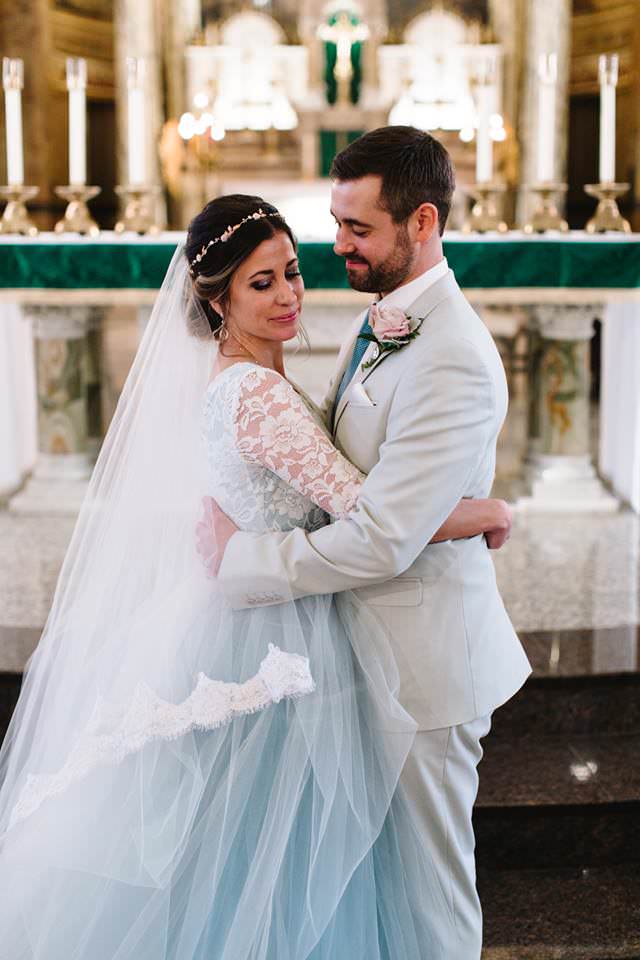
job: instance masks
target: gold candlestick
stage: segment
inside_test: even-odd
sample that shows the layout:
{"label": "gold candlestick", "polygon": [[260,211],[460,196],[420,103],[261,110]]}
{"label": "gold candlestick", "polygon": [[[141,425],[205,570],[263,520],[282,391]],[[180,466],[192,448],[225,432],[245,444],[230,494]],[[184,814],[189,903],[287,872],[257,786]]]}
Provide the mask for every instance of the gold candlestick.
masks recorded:
{"label": "gold candlestick", "polygon": [[532,185],[530,191],[538,196],[537,205],[531,218],[523,228],[524,233],[529,234],[553,231],[564,232],[568,231],[568,225],[559,212],[555,200],[555,194],[567,192],[567,184],[559,183],[545,183]]}
{"label": "gold candlestick", "polygon": [[68,202],[63,218],[56,223],[54,229],[57,234],[70,232],[92,236],[97,236],[100,232],[97,223],[92,219],[87,206],[87,201],[92,199],[101,192],[101,188],[97,186],[69,185],[55,188],[55,194]]}
{"label": "gold candlestick", "polygon": [[475,201],[467,218],[462,228],[462,232],[467,233],[477,232],[481,233],[495,231],[502,233],[507,232],[508,228],[499,211],[501,195],[505,193],[506,187],[503,183],[491,183],[475,184],[465,189]]}
{"label": "gold candlestick", "polygon": [[125,208],[122,217],[115,225],[115,232],[119,234],[128,231],[144,234],[154,235],[160,233],[160,227],[155,223],[154,204],[154,198],[160,193],[161,187],[154,185],[122,185],[115,188],[116,193],[125,199]]}
{"label": "gold candlestick", "polygon": [[587,222],[586,231],[591,234],[608,231],[631,233],[631,225],[621,214],[616,201],[617,197],[626,193],[630,189],[630,184],[620,183],[606,183],[602,182],[597,184],[589,184],[584,186],[585,193],[599,200],[594,216]]}
{"label": "gold candlestick", "polygon": [[36,196],[40,188],[36,186],[10,185],[12,186],[0,186],[0,198],[5,199],[7,204],[0,222],[0,234],[18,234],[35,237],[38,233],[38,229],[29,218],[25,202]]}

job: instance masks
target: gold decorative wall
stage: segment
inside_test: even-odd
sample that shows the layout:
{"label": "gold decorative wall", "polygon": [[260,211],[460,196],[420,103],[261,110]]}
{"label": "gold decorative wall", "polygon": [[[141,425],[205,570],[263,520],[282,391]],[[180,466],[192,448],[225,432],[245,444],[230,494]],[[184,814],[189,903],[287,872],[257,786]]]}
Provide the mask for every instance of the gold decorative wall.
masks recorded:
{"label": "gold decorative wall", "polygon": [[[115,112],[113,4],[107,0],[11,0],[0,5],[0,54],[24,59],[25,85],[23,100],[23,118],[25,145],[25,175],[27,183],[37,185],[41,190],[32,207],[36,224],[43,229],[50,229],[63,210],[62,203],[53,193],[53,187],[68,182],[68,160],[67,95],[65,77],[66,56],[82,56],[88,60],[87,106],[88,110],[88,181],[102,187],[102,194],[93,205],[94,212],[103,224],[115,215]],[[5,152],[0,151],[0,181],[6,181]],[[4,143],[4,111],[0,111],[0,142]]]}
{"label": "gold decorative wall", "polygon": [[573,7],[569,90],[570,100],[569,157],[570,206],[576,213],[576,220],[582,224],[591,211],[593,204],[581,190],[584,183],[597,182],[599,97],[598,74],[598,54],[616,52],[619,56],[619,74],[616,103],[617,112],[616,173],[618,180],[631,182],[632,190],[620,203],[635,230],[640,229],[640,108],[640,0],[574,0]]}

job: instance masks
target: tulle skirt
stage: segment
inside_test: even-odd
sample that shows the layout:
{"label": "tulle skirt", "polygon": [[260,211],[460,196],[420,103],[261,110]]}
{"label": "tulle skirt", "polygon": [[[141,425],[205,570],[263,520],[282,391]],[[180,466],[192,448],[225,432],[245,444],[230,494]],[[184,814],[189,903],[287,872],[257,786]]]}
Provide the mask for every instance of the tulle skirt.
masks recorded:
{"label": "tulle skirt", "polygon": [[[127,637],[126,665],[119,688],[97,691],[91,716],[78,716],[74,742],[58,743],[52,734],[40,767],[16,775],[0,850],[0,955],[3,960],[366,960],[428,960],[441,955],[438,939],[452,921],[425,840],[413,824],[399,778],[415,735],[415,724],[396,700],[398,674],[380,622],[349,593],[233,612],[210,598],[211,585],[193,578],[144,610]],[[54,673],[43,687],[39,724],[55,725],[57,711],[72,711],[75,705],[56,702]],[[135,663],[136,636],[158,635],[155,663]]]}

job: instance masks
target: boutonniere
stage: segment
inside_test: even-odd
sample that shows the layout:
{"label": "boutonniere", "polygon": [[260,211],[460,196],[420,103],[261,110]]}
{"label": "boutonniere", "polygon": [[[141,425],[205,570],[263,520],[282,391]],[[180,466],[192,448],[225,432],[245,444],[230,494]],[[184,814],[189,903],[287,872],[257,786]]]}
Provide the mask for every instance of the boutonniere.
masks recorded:
{"label": "boutonniere", "polygon": [[392,307],[379,307],[375,302],[371,307],[369,313],[369,324],[374,334],[360,334],[363,338],[377,345],[377,350],[374,356],[362,364],[362,371],[374,365],[380,357],[402,348],[418,336],[425,318],[413,318],[398,308]]}

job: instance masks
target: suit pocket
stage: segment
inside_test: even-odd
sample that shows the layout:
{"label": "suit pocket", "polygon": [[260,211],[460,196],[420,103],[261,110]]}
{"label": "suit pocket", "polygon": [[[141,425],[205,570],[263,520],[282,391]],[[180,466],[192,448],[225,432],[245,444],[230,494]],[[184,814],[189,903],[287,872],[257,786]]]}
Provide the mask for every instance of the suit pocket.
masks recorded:
{"label": "suit pocket", "polygon": [[463,540],[452,541],[450,540],[427,545],[423,552],[419,555],[411,566],[406,572],[409,576],[417,574],[423,583],[432,583],[440,579],[451,568],[458,558],[459,552],[467,541]]}
{"label": "suit pocket", "polygon": [[373,585],[368,587],[357,588],[356,595],[370,606],[397,607],[412,607],[419,606],[423,599],[423,584],[421,579],[415,578],[397,578],[386,583]]}

